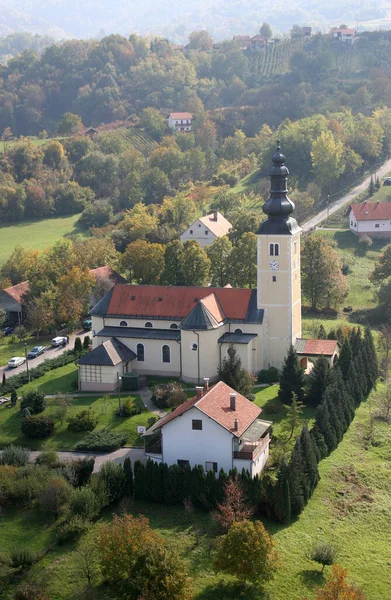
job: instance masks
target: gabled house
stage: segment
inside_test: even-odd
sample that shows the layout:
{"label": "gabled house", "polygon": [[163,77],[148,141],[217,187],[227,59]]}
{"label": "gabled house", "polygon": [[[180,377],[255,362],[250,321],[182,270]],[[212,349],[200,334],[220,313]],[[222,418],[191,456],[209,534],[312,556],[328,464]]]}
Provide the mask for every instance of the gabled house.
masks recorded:
{"label": "gabled house", "polygon": [[334,39],[341,42],[352,45],[356,42],[357,38],[356,31],[355,29],[341,28],[334,28],[330,31]]}
{"label": "gabled house", "polygon": [[168,117],[168,127],[173,130],[177,132],[187,132],[191,131],[192,122],[193,116],[190,112],[171,112]]}
{"label": "gabled house", "polygon": [[360,237],[364,235],[377,238],[391,238],[391,202],[365,202],[362,204],[351,204],[349,208],[349,229],[354,233]]}
{"label": "gabled house", "polygon": [[24,300],[30,289],[28,281],[25,281],[0,291],[0,307],[6,311],[8,320],[15,323],[19,323],[22,321]]}
{"label": "gabled house", "polygon": [[190,240],[196,240],[203,247],[210,245],[214,242],[215,239],[228,234],[233,225],[218,211],[215,211],[210,214],[204,214],[204,216],[199,218],[186,229],[180,236],[180,240],[184,243]]}
{"label": "gabled house", "polygon": [[145,444],[145,456],[159,462],[163,462],[169,465],[190,466],[202,465],[206,471],[213,470],[216,474],[222,469],[227,472],[235,467],[240,473],[243,468],[249,471],[251,478],[260,473],[266,464],[269,454],[271,422],[260,419],[262,409],[221,381],[209,389],[208,379],[203,387],[197,387],[195,396],[158,421],[144,434]]}
{"label": "gabled house", "polygon": [[91,274],[95,276],[96,280],[95,286],[90,297],[90,305],[91,307],[95,305],[114,285],[127,283],[127,280],[109,266],[105,265],[105,266],[100,267],[90,270]]}
{"label": "gabled house", "polygon": [[309,339],[297,338],[295,345],[295,349],[300,361],[300,365],[304,370],[308,370],[309,362],[314,363],[321,357],[323,357],[327,359],[331,367],[333,366],[340,353],[340,346],[339,342],[335,340],[313,339]]}

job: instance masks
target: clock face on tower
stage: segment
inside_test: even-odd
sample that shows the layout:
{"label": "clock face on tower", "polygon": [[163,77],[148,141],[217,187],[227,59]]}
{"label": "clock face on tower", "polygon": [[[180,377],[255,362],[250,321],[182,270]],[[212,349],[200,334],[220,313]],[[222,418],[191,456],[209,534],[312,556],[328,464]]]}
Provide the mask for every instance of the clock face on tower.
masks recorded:
{"label": "clock face on tower", "polygon": [[278,270],[279,268],[279,261],[275,260],[271,260],[269,263],[269,266],[270,270]]}

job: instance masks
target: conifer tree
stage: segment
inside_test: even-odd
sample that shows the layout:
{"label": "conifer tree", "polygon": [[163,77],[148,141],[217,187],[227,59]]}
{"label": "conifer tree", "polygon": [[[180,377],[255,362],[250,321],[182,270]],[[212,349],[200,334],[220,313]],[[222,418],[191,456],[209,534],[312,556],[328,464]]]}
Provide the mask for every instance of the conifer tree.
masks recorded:
{"label": "conifer tree", "polygon": [[352,353],[349,340],[345,339],[342,346],[339,358],[337,363],[340,370],[342,374],[344,379],[346,379],[350,364],[352,360]]}
{"label": "conifer tree", "polygon": [[124,461],[123,468],[125,475],[125,486],[126,494],[130,496],[133,496],[133,474],[132,465],[131,461],[129,457],[126,457]]}
{"label": "conifer tree", "polygon": [[375,186],[376,190],[379,190],[381,186],[380,180],[378,176],[377,175],[375,182]]}
{"label": "conifer tree", "polygon": [[288,475],[292,516],[296,516],[301,513],[308,499],[309,493],[305,485],[304,474],[304,468],[302,456],[300,440],[297,438],[291,457],[289,464]]}
{"label": "conifer tree", "polygon": [[331,329],[327,336],[327,339],[332,340],[336,340],[337,338],[337,334],[335,329]]}
{"label": "conifer tree", "polygon": [[328,409],[329,413],[329,417],[331,426],[335,433],[336,437],[336,443],[333,449],[335,449],[343,438],[344,428],[343,422],[341,422],[341,417],[343,420],[343,414],[339,406],[334,404],[333,398],[330,388],[325,395],[325,403]]}
{"label": "conifer tree", "polygon": [[362,346],[362,340],[361,331],[360,327],[356,328],[358,329],[354,328],[351,331],[349,339],[350,339],[350,344],[353,357],[356,357]]}
{"label": "conifer tree", "polygon": [[319,460],[323,459],[329,454],[329,450],[324,437],[323,433],[321,432],[317,423],[316,422],[311,431],[311,434],[314,440],[318,457]]}
{"label": "conifer tree", "polygon": [[306,481],[309,492],[309,496],[311,496],[316,487],[320,477],[318,472],[317,459],[314,441],[308,430],[307,426],[305,423],[300,436],[300,441]]}
{"label": "conifer tree", "polygon": [[323,401],[316,409],[315,418],[315,430],[319,431],[322,435],[327,447],[328,454],[337,446],[337,438],[336,433],[334,429],[331,424],[330,417],[329,409],[327,404]]}
{"label": "conifer tree", "polygon": [[375,191],[375,183],[373,177],[373,175],[371,175],[370,184],[369,182],[368,190],[368,194],[371,198],[374,195]]}
{"label": "conifer tree", "polygon": [[364,343],[368,357],[369,377],[371,385],[371,389],[374,386],[378,377],[378,365],[377,356],[373,340],[372,333],[368,325],[365,330],[364,339]]}
{"label": "conifer tree", "polygon": [[327,387],[330,383],[331,379],[331,371],[329,362],[325,357],[320,357],[316,362],[308,378],[308,387],[309,385],[307,396],[308,400],[311,405],[316,407],[322,400]]}
{"label": "conifer tree", "polygon": [[318,331],[318,339],[327,339],[327,334],[325,329],[323,325],[324,324],[321,324]]}
{"label": "conifer tree", "polygon": [[221,366],[218,371],[219,378],[225,383],[241,394],[251,399],[253,386],[255,382],[253,377],[247,370],[242,367],[242,362],[236,350],[232,344],[227,351],[228,357],[223,359]]}
{"label": "conifer tree", "polygon": [[278,520],[283,523],[290,523],[292,517],[289,478],[289,469],[284,457],[283,458],[277,475],[277,479],[275,489],[275,515]]}
{"label": "conifer tree", "polygon": [[301,403],[304,398],[304,372],[300,365],[298,357],[293,345],[291,345],[285,358],[281,376],[280,377],[280,388],[278,394],[282,402],[286,404],[291,404],[294,392],[297,396],[297,398]]}
{"label": "conifer tree", "polygon": [[355,370],[356,368],[357,377],[362,395],[363,399],[366,395],[367,383],[365,368],[362,351],[360,350],[356,356],[354,360]]}
{"label": "conifer tree", "polygon": [[293,436],[295,429],[301,425],[302,421],[303,404],[297,399],[297,395],[293,392],[292,402],[288,408],[285,421],[285,427],[288,431],[289,436],[287,441],[291,440]]}

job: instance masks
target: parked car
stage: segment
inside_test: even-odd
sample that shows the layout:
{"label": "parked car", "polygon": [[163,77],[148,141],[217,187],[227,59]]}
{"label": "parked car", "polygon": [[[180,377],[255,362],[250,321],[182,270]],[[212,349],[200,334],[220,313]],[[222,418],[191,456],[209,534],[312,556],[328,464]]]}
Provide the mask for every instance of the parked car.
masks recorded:
{"label": "parked car", "polygon": [[83,330],[86,331],[90,331],[92,328],[92,319],[90,318],[88,318],[83,321]]}
{"label": "parked car", "polygon": [[25,363],[26,361],[27,360],[23,357],[13,357],[8,363],[8,367],[11,368],[15,368]]}
{"label": "parked car", "polygon": [[15,328],[11,326],[9,326],[4,328],[3,328],[2,332],[4,336],[6,336],[12,334],[14,332]]}
{"label": "parked car", "polygon": [[388,177],[384,179],[383,185],[390,186],[391,186],[391,177]]}
{"label": "parked car", "polygon": [[40,355],[45,351],[45,346],[36,346],[28,353],[27,358],[31,359],[35,358]]}
{"label": "parked car", "polygon": [[62,336],[59,336],[52,339],[51,342],[52,347],[59,347],[67,344],[67,338]]}

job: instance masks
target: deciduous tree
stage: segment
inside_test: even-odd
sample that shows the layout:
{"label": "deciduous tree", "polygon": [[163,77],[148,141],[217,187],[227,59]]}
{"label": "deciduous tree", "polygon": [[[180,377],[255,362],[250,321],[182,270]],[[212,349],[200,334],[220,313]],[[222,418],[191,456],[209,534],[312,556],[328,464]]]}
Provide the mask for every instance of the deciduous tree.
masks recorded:
{"label": "deciduous tree", "polygon": [[123,269],[129,271],[131,278],[135,280],[140,284],[154,284],[159,283],[160,278],[164,268],[164,247],[160,244],[152,244],[144,240],[138,240],[129,244],[122,258],[122,265]]}
{"label": "deciduous tree", "polygon": [[207,247],[206,251],[211,263],[211,267],[210,271],[211,275],[211,282],[213,286],[222,287],[230,283],[231,277],[231,267],[230,269],[231,260],[230,260],[233,247],[232,244],[226,235],[215,240],[211,246]]}
{"label": "deciduous tree", "polygon": [[210,261],[205,250],[201,247],[196,240],[186,241],[179,257],[180,278],[182,285],[191,286],[202,286],[208,283],[210,271]]}

